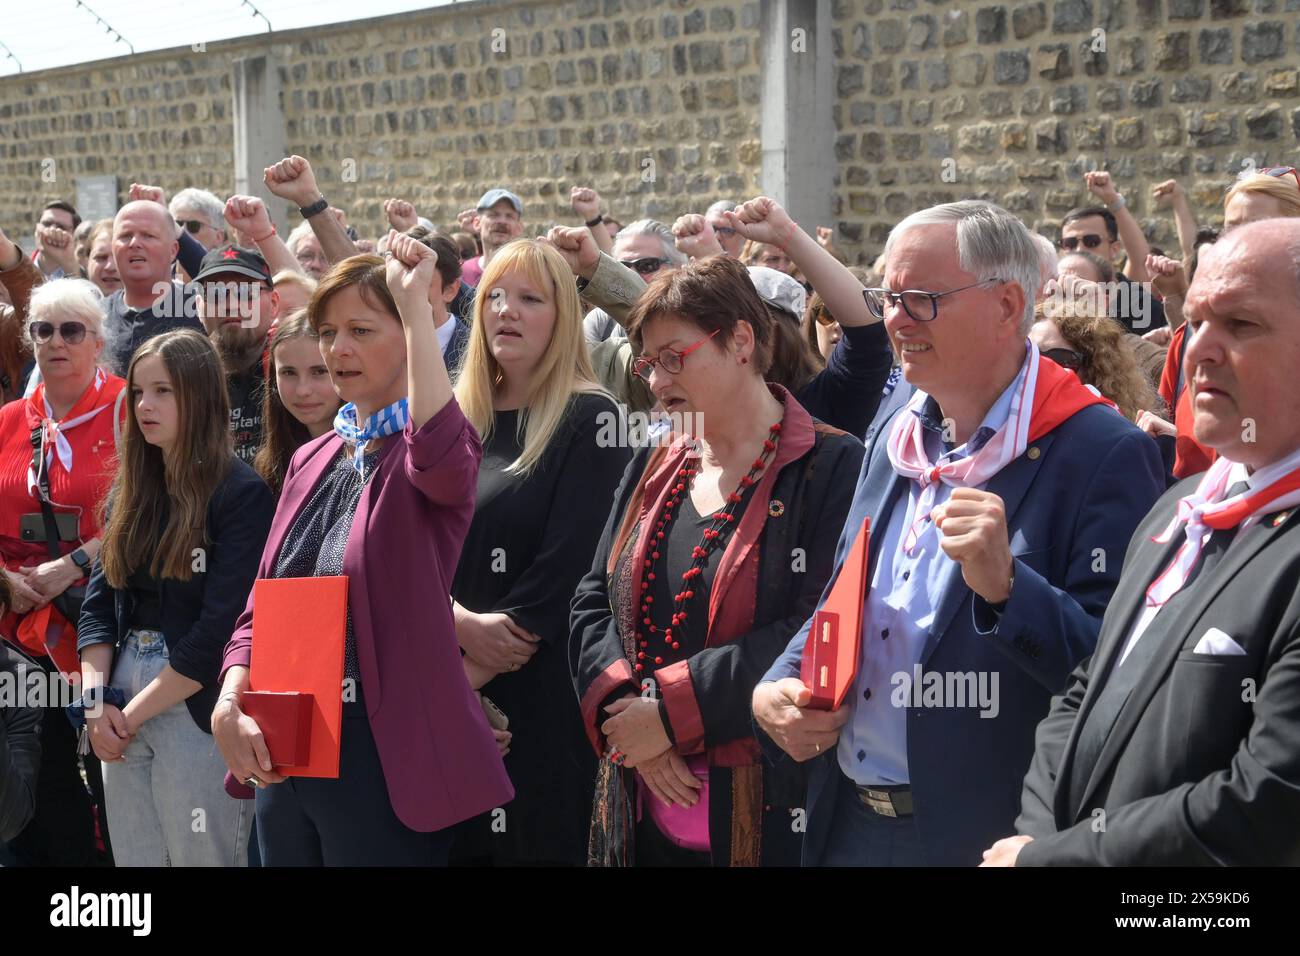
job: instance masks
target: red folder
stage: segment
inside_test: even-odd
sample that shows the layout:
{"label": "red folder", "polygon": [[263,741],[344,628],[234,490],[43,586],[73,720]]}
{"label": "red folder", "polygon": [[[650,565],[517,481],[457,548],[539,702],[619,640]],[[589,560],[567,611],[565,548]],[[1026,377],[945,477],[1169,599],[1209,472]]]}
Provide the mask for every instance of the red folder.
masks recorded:
{"label": "red folder", "polygon": [[261,730],[273,765],[280,768],[307,765],[310,759],[311,724],[314,707],[314,695],[294,691],[280,692],[245,690],[241,700],[241,710],[256,722]]}
{"label": "red folder", "polygon": [[[255,582],[252,650],[249,685],[250,706],[268,716],[280,750],[292,752],[276,754],[276,743],[263,727],[276,770],[286,776],[338,778],[347,603],[347,578],[343,576],[305,578],[261,579]],[[297,702],[268,703],[270,696],[297,696]],[[297,751],[303,723],[307,725],[304,755]],[[281,765],[281,760],[291,756],[295,763]]]}
{"label": "red folder", "polygon": [[821,608],[815,612],[801,662],[801,680],[812,692],[811,709],[836,710],[843,702],[852,688],[858,672],[869,559],[869,517],[864,517],[861,527],[831,591]]}

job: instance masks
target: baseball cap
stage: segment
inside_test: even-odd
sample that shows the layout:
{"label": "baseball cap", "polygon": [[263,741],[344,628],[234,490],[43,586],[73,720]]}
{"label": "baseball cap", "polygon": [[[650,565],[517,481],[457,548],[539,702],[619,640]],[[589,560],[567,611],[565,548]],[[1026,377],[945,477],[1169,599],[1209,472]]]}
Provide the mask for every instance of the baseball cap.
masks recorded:
{"label": "baseball cap", "polygon": [[265,260],[259,253],[232,245],[228,245],[211,250],[204,256],[198,272],[194,277],[194,282],[201,282],[216,275],[237,274],[264,282],[269,286],[273,285],[271,274]]}
{"label": "baseball cap", "polygon": [[787,314],[797,322],[801,322],[806,305],[807,293],[803,286],[787,274],[770,268],[759,266],[749,266],[750,277],[760,297],[770,306]]}
{"label": "baseball cap", "polygon": [[521,200],[517,195],[503,188],[497,188],[489,189],[480,199],[476,208],[480,210],[489,209],[502,199],[508,200],[514,207],[519,215],[523,217],[523,209]]}

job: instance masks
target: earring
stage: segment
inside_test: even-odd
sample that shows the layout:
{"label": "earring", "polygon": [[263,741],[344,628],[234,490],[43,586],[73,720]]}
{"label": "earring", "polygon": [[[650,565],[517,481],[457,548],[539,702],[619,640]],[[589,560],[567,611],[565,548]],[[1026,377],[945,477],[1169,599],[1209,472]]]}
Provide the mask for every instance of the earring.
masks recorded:
{"label": "earring", "polygon": [[748,363],[748,358],[746,357],[741,357],[740,362],[743,365]]}

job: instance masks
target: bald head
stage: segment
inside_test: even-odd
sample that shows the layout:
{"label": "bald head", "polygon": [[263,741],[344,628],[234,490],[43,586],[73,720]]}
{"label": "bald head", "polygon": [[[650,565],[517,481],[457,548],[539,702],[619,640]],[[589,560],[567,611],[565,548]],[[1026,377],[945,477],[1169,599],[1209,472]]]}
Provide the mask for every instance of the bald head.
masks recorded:
{"label": "bald head", "polygon": [[118,211],[113,224],[113,255],[126,291],[127,302],[134,308],[141,308],[150,303],[158,293],[155,286],[171,279],[171,267],[179,248],[176,225],[167,209],[159,203],[141,200],[129,202]]}
{"label": "bald head", "polygon": [[1277,461],[1300,448],[1300,417],[1294,414],[1300,398],[1300,274],[1300,218],[1262,220],[1232,229],[1203,253],[1185,302],[1189,338],[1184,373],[1191,392],[1196,439],[1224,456],[1257,469]]}

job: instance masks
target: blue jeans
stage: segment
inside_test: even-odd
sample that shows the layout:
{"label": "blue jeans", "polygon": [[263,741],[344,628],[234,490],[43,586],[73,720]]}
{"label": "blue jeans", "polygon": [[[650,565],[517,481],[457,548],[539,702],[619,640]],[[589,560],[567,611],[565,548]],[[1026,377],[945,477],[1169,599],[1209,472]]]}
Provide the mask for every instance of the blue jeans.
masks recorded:
{"label": "blue jeans", "polygon": [[[225,765],[212,737],[197,726],[183,700],[144,723],[129,743],[122,760],[102,764],[107,812],[112,827],[115,861],[118,866],[247,866],[247,844],[252,822],[251,801],[232,799],[224,790]],[[167,648],[161,631],[133,630],[128,633],[113,668],[111,683],[132,699],[157,677],[168,662]]]}

